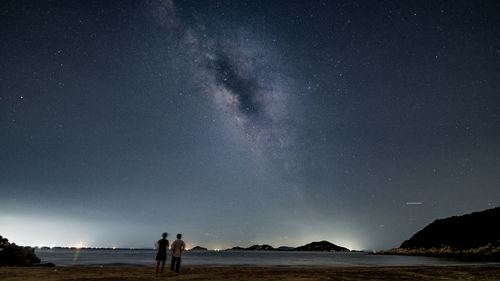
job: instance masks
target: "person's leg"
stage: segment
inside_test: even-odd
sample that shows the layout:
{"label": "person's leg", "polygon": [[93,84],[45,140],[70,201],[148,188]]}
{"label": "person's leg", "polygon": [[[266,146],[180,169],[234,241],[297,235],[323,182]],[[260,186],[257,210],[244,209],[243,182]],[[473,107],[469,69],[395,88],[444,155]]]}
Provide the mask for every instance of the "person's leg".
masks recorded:
{"label": "person's leg", "polygon": [[177,258],[176,268],[176,272],[179,273],[180,265],[181,261],[181,257]]}
{"label": "person's leg", "polygon": [[173,271],[174,271],[175,259],[177,258],[173,257],[171,259],[171,265],[170,270]]}
{"label": "person's leg", "polygon": [[157,260],[156,271],[156,275],[158,272],[160,262],[160,260]]}
{"label": "person's leg", "polygon": [[165,265],[165,261],[167,260],[162,260],[161,271],[159,272],[163,273]]}

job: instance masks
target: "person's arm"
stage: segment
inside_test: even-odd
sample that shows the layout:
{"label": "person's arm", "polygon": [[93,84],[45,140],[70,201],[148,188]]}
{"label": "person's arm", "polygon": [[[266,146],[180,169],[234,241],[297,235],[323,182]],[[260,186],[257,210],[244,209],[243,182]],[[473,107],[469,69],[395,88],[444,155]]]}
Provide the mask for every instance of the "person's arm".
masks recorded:
{"label": "person's arm", "polygon": [[181,247],[182,251],[184,251],[186,246],[184,241],[183,240]]}

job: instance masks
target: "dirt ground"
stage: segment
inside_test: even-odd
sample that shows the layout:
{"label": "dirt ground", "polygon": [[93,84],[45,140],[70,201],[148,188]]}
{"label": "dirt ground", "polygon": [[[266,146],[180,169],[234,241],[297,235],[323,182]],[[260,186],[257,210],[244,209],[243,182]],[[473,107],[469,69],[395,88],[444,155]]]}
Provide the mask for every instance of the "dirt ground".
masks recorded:
{"label": "dirt ground", "polygon": [[26,268],[20,267],[0,267],[0,280],[5,281],[17,280],[30,281],[58,280],[85,281],[110,280],[173,280],[291,280],[500,280],[500,264],[495,265],[465,266],[407,267],[361,267],[339,268],[261,268],[239,267],[194,267],[182,268],[180,275],[175,275],[168,270],[164,273],[157,276],[154,272],[154,268],[148,267],[33,267]]}

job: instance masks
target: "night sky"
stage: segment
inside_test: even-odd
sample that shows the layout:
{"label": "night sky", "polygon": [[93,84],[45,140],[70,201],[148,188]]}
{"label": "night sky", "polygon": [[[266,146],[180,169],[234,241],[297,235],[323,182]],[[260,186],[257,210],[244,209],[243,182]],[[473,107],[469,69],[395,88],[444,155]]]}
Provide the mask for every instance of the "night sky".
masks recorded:
{"label": "night sky", "polygon": [[380,249],[398,247],[401,242],[435,219],[500,206],[500,1],[149,1],[1,1],[0,6],[0,234],[19,244],[46,246],[152,247],[163,231],[170,234],[183,233],[188,246],[201,245],[210,249],[261,244],[297,246],[313,241],[326,240],[351,249]]}

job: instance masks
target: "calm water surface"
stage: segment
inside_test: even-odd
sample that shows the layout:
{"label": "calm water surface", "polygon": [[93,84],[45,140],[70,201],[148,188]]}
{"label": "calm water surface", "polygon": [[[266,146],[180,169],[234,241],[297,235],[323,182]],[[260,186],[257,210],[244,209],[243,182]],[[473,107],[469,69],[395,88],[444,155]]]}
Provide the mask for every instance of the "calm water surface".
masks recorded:
{"label": "calm water surface", "polygon": [[[340,253],[318,252],[274,252],[252,251],[208,251],[204,252],[183,252],[182,266],[247,266],[270,267],[346,267],[369,266],[407,266],[430,265],[455,265],[478,264],[477,262],[463,261],[455,259],[409,256],[391,256],[371,255],[367,253]],[[84,249],[80,250],[68,249],[37,249],[36,254],[44,262],[51,262],[58,266],[120,266],[130,265],[151,266],[155,265],[156,250],[92,250]],[[167,263],[171,257],[169,252]]]}

